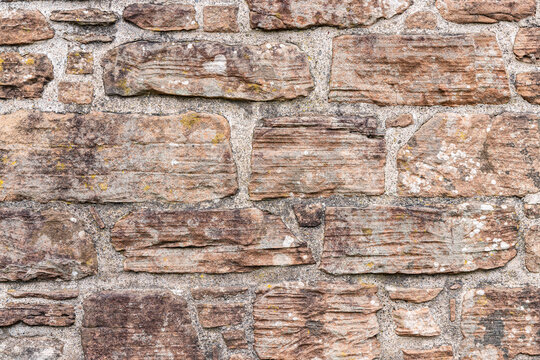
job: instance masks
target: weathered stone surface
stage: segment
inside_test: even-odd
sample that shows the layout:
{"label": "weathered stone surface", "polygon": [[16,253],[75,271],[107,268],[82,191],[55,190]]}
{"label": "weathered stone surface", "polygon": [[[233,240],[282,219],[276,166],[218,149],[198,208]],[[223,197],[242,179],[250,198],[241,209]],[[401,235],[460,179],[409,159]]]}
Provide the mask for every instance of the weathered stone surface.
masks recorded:
{"label": "weathered stone surface", "polygon": [[230,297],[238,295],[244,293],[248,290],[248,287],[242,286],[231,286],[229,287],[220,287],[200,288],[196,288],[191,290],[192,297],[196,300],[201,300],[205,298],[209,298],[213,299]]}
{"label": "weathered stone surface", "polygon": [[532,63],[536,63],[540,58],[540,27],[531,27],[529,28],[523,28],[519,29],[514,42],[514,53],[518,59],[524,62]]}
{"label": "weathered stone surface", "polygon": [[300,283],[288,283],[262,288],[258,290],[253,310],[254,322],[254,347],[260,359],[363,359],[370,360],[380,358],[380,345],[376,336],[379,331],[376,313],[382,307],[377,296],[377,286],[341,283],[337,283],[318,283],[314,285],[307,285]]}
{"label": "weathered stone surface", "polygon": [[0,45],[9,45],[30,44],[39,41],[53,38],[55,33],[46,20],[42,13],[36,10],[28,10],[18,9],[16,10],[0,12]]}
{"label": "weathered stone surface", "polygon": [[436,115],[422,126],[411,139],[397,154],[397,165],[399,173],[398,186],[398,195],[428,197],[447,196],[452,197],[475,196],[522,196],[540,191],[540,116],[536,114],[520,114],[506,113],[492,117],[485,114],[464,114],[442,113]]}
{"label": "weathered stone surface", "polygon": [[216,97],[257,101],[266,101],[280,99],[289,99],[308,95],[314,87],[307,56],[294,45],[287,44],[241,45],[226,45],[221,43],[204,41],[193,42],[155,43],[140,41],[122,45],[108,52],[103,62],[104,71],[103,78],[106,93],[110,95],[133,96],[153,93],[186,96]]}
{"label": "weathered stone surface", "polygon": [[429,11],[418,11],[408,16],[405,21],[405,26],[409,29],[432,30],[437,28],[437,17],[433,12]]}
{"label": "weathered stone surface", "polygon": [[28,336],[22,337],[14,337],[0,338],[0,360],[57,360],[61,359],[63,351],[63,344],[60,340],[49,337],[44,337],[38,336],[34,337]]}
{"label": "weathered stone surface", "polygon": [[441,346],[441,347],[425,350],[407,349],[403,349],[403,360],[454,360],[452,346]]}
{"label": "weathered stone surface", "polygon": [[238,20],[238,6],[216,5],[206,6],[203,9],[203,13],[204,31],[209,32],[239,32]]}
{"label": "weathered stone surface", "polygon": [[[51,210],[36,212],[27,209],[21,210],[13,208],[0,208],[0,247],[3,251],[0,255],[0,281],[27,281],[35,279],[50,279],[75,280],[97,273],[97,259],[92,240],[84,230],[84,225],[69,213]],[[2,129],[7,129],[3,125]]]}
{"label": "weathered stone surface", "polygon": [[132,23],[141,28],[154,31],[169,31],[192,30],[198,28],[198,24],[195,18],[196,13],[194,5],[172,3],[166,4],[137,4],[128,5],[124,10],[123,15],[124,20]]}
{"label": "weathered stone surface", "polygon": [[296,218],[298,222],[299,226],[306,227],[316,227],[321,225],[324,212],[324,206],[320,203],[314,203],[312,204],[297,204],[293,205],[293,209]]}
{"label": "weathered stone surface", "polygon": [[158,359],[178,359],[203,360],[204,356],[197,343],[197,335],[191,321],[186,300],[167,291],[153,290],[119,290],[99,292],[84,299],[83,306],[84,310],[83,327],[81,331],[82,345],[86,360],[109,359],[126,359],[135,360]]}
{"label": "weathered stone surface", "polygon": [[517,74],[515,86],[518,93],[522,97],[531,104],[540,105],[540,72],[531,72],[529,73],[523,73]]}
{"label": "weathered stone surface", "polygon": [[428,308],[424,307],[417,310],[395,309],[393,312],[393,319],[396,326],[395,329],[396,334],[400,336],[414,336],[427,337],[438,336],[441,332],[439,327],[433,318]]}
{"label": "weathered stone surface", "polygon": [[532,218],[540,218],[540,203],[536,204],[524,204],[524,211],[526,216]]}
{"label": "weathered stone surface", "polygon": [[17,298],[42,298],[52,300],[65,300],[79,297],[79,290],[44,290],[28,291],[8,290],[8,294],[12,297]]}
{"label": "weathered stone surface", "polygon": [[384,170],[386,159],[384,132],[377,129],[377,120],[370,117],[337,117],[318,115],[300,115],[293,117],[285,117],[263,120],[261,124],[254,129],[252,157],[251,164],[252,168],[249,191],[252,200],[295,196],[300,197],[312,197],[338,195],[352,196],[361,194],[378,195],[384,193]]}
{"label": "weathered stone surface", "polygon": [[462,205],[406,206],[372,205],[365,208],[326,208],[324,248],[320,267],[325,271],[334,274],[380,273],[427,274],[470,272],[479,269],[491,269],[503,266],[516,255],[515,245],[518,239],[517,229],[518,225],[514,209],[491,204],[470,203]]}
{"label": "weathered stone surface", "polygon": [[94,61],[92,52],[86,52],[76,51],[74,52],[70,52],[67,57],[66,74],[82,75],[83,74],[92,74],[94,71]]}
{"label": "weathered stone surface", "polygon": [[92,103],[94,94],[94,88],[91,82],[60,82],[58,85],[58,100],[63,103],[68,104],[74,104],[87,105]]}
{"label": "weathered stone surface", "polygon": [[105,11],[95,8],[82,8],[84,9],[64,10],[58,10],[52,11],[50,18],[51,21],[62,22],[68,22],[80,25],[109,25],[113,24],[118,20],[118,16],[113,12]]}
{"label": "weathered stone surface", "polygon": [[83,44],[98,43],[109,43],[114,41],[114,36],[106,35],[95,33],[64,33],[63,38],[69,41],[75,42]]}
{"label": "weathered stone surface", "polygon": [[211,328],[241,324],[243,320],[243,315],[245,311],[243,303],[221,303],[217,304],[207,303],[197,305],[198,316],[201,326],[205,328]]}
{"label": "weathered stone surface", "polygon": [[336,101],[373,103],[379,105],[414,105],[419,106],[442,105],[452,106],[476,104],[500,104],[508,102],[510,95],[508,81],[501,51],[494,34],[490,33],[459,35],[345,35],[334,38],[329,100]]}
{"label": "weathered stone surface", "polygon": [[512,359],[519,354],[524,354],[533,356],[540,355],[540,287],[526,287],[524,288],[487,288],[471,290],[466,293],[464,298],[461,327],[464,338],[462,345],[462,355],[467,355],[462,359],[473,360],[482,360],[486,359],[501,360]]}
{"label": "weathered stone surface", "polygon": [[0,326],[2,327],[14,325],[20,322],[32,326],[51,326],[60,327],[73,325],[75,321],[75,310],[72,305],[64,304],[36,304],[14,303],[7,303],[4,307],[0,308]]}
{"label": "weathered stone surface", "polygon": [[333,26],[341,28],[347,28],[371,25],[381,19],[388,19],[403,12],[412,4],[412,0],[383,0],[379,1],[359,0],[330,1],[326,0],[289,0],[285,1],[279,0],[247,0],[250,11],[250,17],[251,27],[269,30],[294,29],[302,29],[317,26]]}
{"label": "weathered stone surface", "polygon": [[540,225],[532,225],[525,233],[525,249],[526,253],[525,260],[527,269],[531,272],[540,273]]}
{"label": "weathered stone surface", "polygon": [[412,114],[402,114],[387,120],[386,123],[386,127],[406,127],[411,125],[414,123]]}
{"label": "weathered stone surface", "polygon": [[248,344],[246,339],[246,335],[244,330],[230,330],[222,332],[223,338],[226,345],[229,349],[248,349]]}
{"label": "weathered stone surface", "polygon": [[137,211],[120,220],[112,230],[112,243],[116,250],[123,251],[125,256],[124,269],[132,271],[142,271],[158,273],[215,273],[248,272],[262,266],[289,266],[315,263],[307,245],[296,239],[279,217],[255,208],[240,209],[187,211]]}
{"label": "weathered stone surface", "polygon": [[220,198],[234,194],[237,189],[236,170],[229,141],[230,129],[227,120],[220,116],[193,112],[168,116],[155,116],[136,114],[119,114],[96,112],[85,114],[65,114],[19,111],[15,113],[0,116],[0,155],[4,160],[0,165],[0,200],[30,199],[41,201],[60,200],[86,202],[138,202],[154,200],[179,201],[190,203]]}
{"label": "weathered stone surface", "polygon": [[442,288],[433,288],[429,289],[415,288],[408,288],[388,286],[385,288],[388,292],[390,299],[395,300],[399,300],[406,301],[414,303],[421,303],[430,301],[434,299],[442,290]]}
{"label": "weathered stone surface", "polygon": [[436,5],[443,18],[449,21],[459,23],[495,23],[499,21],[519,21],[527,17],[534,16],[536,11],[536,0],[444,0],[437,0]]}
{"label": "weathered stone surface", "polygon": [[0,52],[0,99],[33,98],[38,98],[42,96],[45,85],[54,78],[52,63],[46,55],[31,53],[24,55],[14,52]]}

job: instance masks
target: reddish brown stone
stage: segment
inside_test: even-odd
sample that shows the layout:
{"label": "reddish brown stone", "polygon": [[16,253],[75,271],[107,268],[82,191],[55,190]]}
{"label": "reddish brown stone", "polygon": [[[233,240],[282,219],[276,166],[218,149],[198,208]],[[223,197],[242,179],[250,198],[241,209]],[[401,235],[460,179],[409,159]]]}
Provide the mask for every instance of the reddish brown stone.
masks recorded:
{"label": "reddish brown stone", "polygon": [[192,297],[196,300],[201,300],[205,298],[217,299],[220,298],[232,297],[246,292],[249,288],[242,286],[232,286],[230,287],[222,287],[200,288],[196,288],[191,290]]}
{"label": "reddish brown stone", "polygon": [[529,73],[523,73],[517,74],[515,86],[518,93],[522,97],[531,104],[540,105],[540,72],[531,72]]}
{"label": "reddish brown stone", "polygon": [[63,33],[63,38],[69,41],[83,44],[98,43],[109,43],[115,40],[113,36],[94,33],[82,33],[84,34],[76,33]]}
{"label": "reddish brown stone", "polygon": [[384,171],[386,160],[384,133],[377,128],[377,122],[374,118],[360,117],[336,117],[317,115],[301,115],[293,117],[286,117],[270,119],[264,119],[261,125],[255,128],[253,138],[252,167],[249,191],[251,200],[285,197],[313,197],[337,195],[351,196],[364,194],[377,195],[384,193]]}
{"label": "reddish brown stone", "polygon": [[27,281],[35,279],[50,279],[75,280],[97,273],[97,259],[92,240],[84,230],[84,224],[68,213],[51,210],[36,212],[27,209],[21,210],[13,208],[1,208],[0,213],[0,247],[2,251],[0,258],[0,281]]}
{"label": "reddish brown stone", "polygon": [[222,332],[224,341],[228,348],[233,350],[240,349],[248,349],[248,344],[246,339],[246,335],[244,330],[230,330]]}
{"label": "reddish brown stone", "polygon": [[36,10],[26,10],[18,9],[16,10],[0,12],[0,45],[9,45],[30,44],[39,41],[53,38],[55,33],[46,20],[42,13]]}
{"label": "reddish brown stone", "polygon": [[532,27],[530,28],[523,28],[519,29],[514,42],[514,53],[518,59],[524,62],[532,63],[536,63],[540,58],[540,27]]}
{"label": "reddish brown stone", "polygon": [[506,113],[493,117],[483,114],[464,114],[442,113],[436,115],[422,126],[411,139],[397,154],[397,165],[399,173],[398,186],[398,193],[402,196],[443,197],[482,196],[522,196],[540,191],[540,135],[539,124],[540,116],[536,114],[518,114]]}
{"label": "reddish brown stone", "polygon": [[[307,56],[294,45],[273,43],[258,46],[252,45],[226,45],[221,43],[205,41],[166,43],[156,43],[140,41],[122,45],[108,52],[103,62],[104,70],[103,78],[106,95],[134,96],[153,93],[183,96],[195,96],[264,101],[283,99],[291,99],[309,94],[314,86],[308,63]],[[152,67],[152,71],[145,70]]]}
{"label": "reddish brown stone", "polygon": [[189,315],[187,303],[184,299],[167,291],[131,290],[118,290],[101,292],[88,297],[83,301],[84,315],[81,333],[82,345],[86,360],[117,359],[143,360],[150,359],[180,359],[201,360],[205,358],[198,345],[197,336]]}
{"label": "reddish brown stone", "polygon": [[58,98],[60,102],[67,104],[74,104],[87,105],[92,103],[94,94],[94,88],[91,82],[60,82],[58,85]]}
{"label": "reddish brown stone", "polygon": [[482,360],[486,359],[495,360],[512,359],[519,354],[535,356],[540,354],[540,288],[536,287],[514,288],[491,288],[469,290],[464,297],[461,327],[464,338],[462,345],[462,351],[463,359],[472,360]]}
{"label": "reddish brown stone", "polygon": [[461,205],[437,205],[433,207],[374,205],[363,208],[326,208],[324,248],[320,267],[325,271],[334,274],[380,273],[431,274],[468,272],[480,269],[491,269],[503,266],[516,255],[515,245],[518,239],[517,227],[518,223],[513,209],[491,204],[470,203]]}
{"label": "reddish brown stone", "polygon": [[0,359],[5,360],[59,360],[63,358],[63,343],[59,340],[51,337],[35,336],[19,336],[15,337],[0,337]]}
{"label": "reddish brown stone", "polygon": [[52,63],[46,55],[32,53],[24,55],[14,52],[0,52],[0,99],[33,98],[41,98],[45,85],[54,78]]}
{"label": "reddish brown stone", "polygon": [[437,0],[436,5],[442,16],[446,20],[458,23],[495,23],[499,21],[519,21],[527,17],[534,16],[536,11],[536,0],[443,0]]}
{"label": "reddish brown stone", "polygon": [[215,6],[204,6],[203,13],[204,31],[209,32],[238,32],[239,28],[237,19],[238,17],[238,6],[229,6],[217,5]]}
{"label": "reddish brown stone", "polygon": [[421,303],[430,301],[434,299],[442,290],[442,288],[423,289],[419,288],[401,288],[390,286],[386,287],[386,289],[388,292],[390,299],[395,300],[399,300],[406,301],[414,303]]}
{"label": "reddish brown stone", "polygon": [[83,52],[77,51],[75,52],[70,52],[67,57],[66,74],[73,74],[77,75],[88,74],[92,74],[94,70],[94,63],[93,54],[90,52]]}
{"label": "reddish brown stone", "polygon": [[450,321],[453,322],[456,320],[456,301],[455,299],[451,299],[449,300],[450,314]]}
{"label": "reddish brown stone", "polygon": [[205,328],[211,328],[241,324],[243,320],[243,314],[245,313],[244,304],[240,303],[222,303],[216,304],[206,303],[197,305],[198,316],[201,326]]}
{"label": "reddish brown stone", "polygon": [[95,209],[94,207],[90,207],[89,209],[92,216],[92,217],[100,229],[104,229],[106,226],[105,224],[99,215],[99,214]]}
{"label": "reddish brown stone", "polygon": [[26,291],[8,290],[8,294],[12,297],[17,298],[25,298],[29,297],[34,298],[42,298],[52,300],[66,300],[76,298],[79,296],[79,290],[55,290],[47,291],[49,290],[38,291],[40,290],[34,291]]}
{"label": "reddish brown stone", "polygon": [[491,33],[460,35],[385,35],[381,34],[363,35],[345,35],[334,38],[329,100],[336,101],[373,103],[379,105],[414,105],[419,106],[442,105],[453,106],[479,104],[500,104],[508,102],[511,97],[503,58],[495,36]]}
{"label": "reddish brown stone", "polygon": [[169,31],[192,30],[198,28],[198,24],[195,18],[196,11],[194,5],[180,4],[132,4],[126,7],[123,14],[124,20],[132,23],[141,28],[154,31]]}
{"label": "reddish brown stone", "polygon": [[264,287],[258,290],[253,310],[254,322],[254,347],[260,359],[355,359],[359,358],[369,360],[378,359],[381,353],[379,341],[376,337],[379,331],[376,313],[381,307],[377,294],[376,286],[341,283],[318,283],[312,286],[299,283],[289,283],[273,286]]}
{"label": "reddish brown stone", "polygon": [[423,307],[417,310],[397,309],[393,311],[393,319],[396,326],[395,329],[396,334],[400,336],[408,336],[431,337],[440,335],[441,332],[439,327],[433,318],[428,308]]}
{"label": "reddish brown stone", "polygon": [[429,11],[418,11],[408,16],[405,21],[405,26],[409,29],[432,30],[437,28],[437,17],[433,12]]}
{"label": "reddish brown stone", "polygon": [[387,120],[386,123],[386,127],[406,127],[411,125],[414,123],[412,114],[402,114],[400,115],[395,117]]}
{"label": "reddish brown stone", "polygon": [[525,260],[527,269],[531,272],[540,273],[540,225],[532,225],[525,233],[525,249],[526,253]]}
{"label": "reddish brown stone", "polygon": [[191,203],[220,198],[234,194],[237,189],[236,170],[229,141],[230,131],[228,121],[221,116],[191,112],[183,114],[167,116],[154,116],[138,114],[119,114],[96,112],[85,114],[64,114],[21,111],[6,115],[0,115],[0,126],[3,130],[0,134],[0,157],[5,160],[0,165],[0,200],[30,199],[41,201],[59,200],[85,202],[139,202],[152,200],[179,201]]}
{"label": "reddish brown stone", "polygon": [[78,25],[109,25],[113,24],[118,20],[118,16],[114,12],[106,11],[94,8],[82,8],[84,9],[64,10],[58,10],[52,11],[50,18],[51,21],[62,22],[67,22],[74,23]]}
{"label": "reddish brown stone", "polygon": [[36,304],[14,303],[7,303],[4,307],[0,308],[0,327],[10,326],[20,322],[32,326],[48,326],[61,327],[73,325],[75,321],[75,310],[72,305],[64,304]]}
{"label": "reddish brown stone", "polygon": [[316,227],[321,225],[324,212],[324,206],[320,203],[314,203],[312,204],[297,204],[293,205],[293,209],[296,218],[298,222],[299,226],[306,227]]}
{"label": "reddish brown stone", "polygon": [[315,263],[307,245],[296,239],[279,217],[254,208],[247,209],[184,211],[154,211],[146,210],[135,212],[120,220],[112,230],[112,243],[116,250],[123,251],[126,257],[124,264],[124,270],[160,273],[215,273],[248,272],[262,266],[289,266]]}
{"label": "reddish brown stone", "polygon": [[379,1],[353,0],[332,1],[328,0],[312,0],[308,1],[298,0],[247,0],[250,11],[250,17],[251,27],[269,30],[294,29],[302,29],[317,26],[333,26],[341,28],[347,28],[370,25],[381,19],[388,19],[403,12],[412,4],[412,0],[383,0]]}
{"label": "reddish brown stone", "polygon": [[403,360],[454,360],[452,346],[442,346],[440,347],[427,350],[403,349]]}

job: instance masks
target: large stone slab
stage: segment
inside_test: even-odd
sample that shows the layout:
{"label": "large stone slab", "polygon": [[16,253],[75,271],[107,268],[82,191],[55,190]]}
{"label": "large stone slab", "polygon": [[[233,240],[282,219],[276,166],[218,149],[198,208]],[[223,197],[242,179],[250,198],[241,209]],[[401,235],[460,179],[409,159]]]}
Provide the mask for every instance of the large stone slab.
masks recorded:
{"label": "large stone slab", "polygon": [[461,327],[464,338],[461,353],[465,360],[480,360],[487,359],[500,360],[513,359],[519,354],[535,356],[540,355],[540,288],[536,287],[513,288],[494,287],[474,289],[467,292],[464,296]]}
{"label": "large stone slab", "polygon": [[422,126],[397,154],[398,180],[398,194],[404,196],[436,197],[441,196],[455,197],[474,196],[522,196],[540,191],[540,115],[531,113],[527,114],[504,113],[497,116],[491,116],[484,114],[464,114],[442,113],[436,115]]}
{"label": "large stone slab", "polygon": [[37,279],[52,279],[75,280],[97,273],[97,259],[95,250],[92,240],[85,231],[83,223],[69,213],[51,210],[43,211],[34,211],[25,209],[5,208],[0,208],[0,246],[3,250],[0,255],[0,281],[27,281]]}
{"label": "large stone slab", "polygon": [[307,285],[300,283],[288,283],[261,288],[257,293],[253,309],[254,323],[254,348],[260,359],[363,359],[367,360],[378,359],[381,353],[379,341],[376,337],[379,331],[376,313],[382,307],[377,296],[377,286],[340,283],[318,283],[314,285]]}
{"label": "large stone slab", "polygon": [[75,321],[75,309],[73,305],[65,304],[43,304],[21,303],[7,303],[6,305],[0,308],[0,327],[10,326],[20,322],[32,326],[48,326],[61,327],[73,325]]}
{"label": "large stone slab", "polygon": [[37,98],[41,97],[46,84],[50,82],[54,77],[52,61],[45,55],[32,53],[22,55],[16,52],[0,52],[0,99]]}
{"label": "large stone slab", "polygon": [[337,117],[318,115],[303,116],[286,117],[263,120],[261,125],[257,126],[254,131],[249,191],[251,199],[256,200],[293,196],[308,197],[339,195],[351,196],[364,194],[377,195],[384,193],[384,171],[386,159],[384,132],[377,129],[377,120],[369,117]]}
{"label": "large stone slab", "polygon": [[125,256],[124,269],[139,272],[168,273],[216,273],[247,272],[263,266],[289,266],[315,263],[307,245],[297,240],[278,216],[267,213],[255,208],[246,209],[186,211],[158,211],[144,210],[135,212],[120,220],[112,230],[111,241],[116,250],[123,251]]}
{"label": "large stone slab", "polygon": [[442,15],[446,20],[458,23],[495,23],[499,21],[519,21],[525,18],[535,15],[536,9],[536,0],[441,0],[437,0],[436,5]]}
{"label": "large stone slab", "polygon": [[185,96],[200,96],[205,97],[265,101],[280,99],[289,99],[308,95],[314,87],[307,57],[297,46],[289,44],[237,45],[227,45],[223,43],[204,41],[166,43],[156,43],[139,41],[122,45],[108,52],[103,61],[103,79],[106,93],[110,95],[133,96],[151,93]]}
{"label": "large stone slab", "polygon": [[141,28],[156,31],[168,31],[193,30],[199,28],[195,18],[196,13],[194,5],[180,4],[144,4],[138,3],[129,5],[124,9],[123,16],[124,20],[132,23]]}
{"label": "large stone slab", "polygon": [[152,359],[179,359],[202,360],[204,357],[199,347],[196,332],[191,320],[188,310],[187,302],[182,298],[164,290],[119,290],[101,292],[85,298],[83,303],[84,315],[81,333],[82,345],[86,360],[117,359],[143,360]]}
{"label": "large stone slab", "polygon": [[516,255],[515,245],[518,239],[518,224],[514,209],[491,204],[469,203],[458,206],[450,205],[429,206],[401,206],[375,205],[362,208],[326,208],[324,248],[320,267],[325,271],[334,274],[380,273],[431,274],[468,272],[480,269],[491,269],[503,266]]}
{"label": "large stone slab", "polygon": [[383,0],[379,1],[359,0],[346,0],[342,1],[320,0],[247,0],[250,11],[250,17],[251,27],[269,30],[294,29],[302,29],[317,26],[332,26],[343,28],[372,25],[380,19],[388,19],[403,12],[412,4],[412,0]]}
{"label": "large stone slab", "polygon": [[87,114],[62,114],[31,111],[19,111],[8,115],[0,115],[0,157],[4,160],[0,165],[0,199],[8,200],[29,199],[40,201],[62,200],[80,202],[137,202],[157,200],[190,203],[220,198],[234,194],[237,190],[236,169],[229,141],[230,129],[227,120],[221,116],[191,112],[177,115],[159,116],[94,112]]}
{"label": "large stone slab", "polygon": [[491,33],[461,35],[385,35],[381,34],[363,35],[345,35],[334,38],[329,98],[330,101],[358,102],[373,103],[379,105],[412,105],[421,106],[444,105],[451,106],[481,104],[500,104],[508,102],[511,97],[503,58],[495,36]]}
{"label": "large stone slab", "polygon": [[535,63],[539,61],[540,57],[540,27],[530,27],[526,28],[520,28],[516,36],[514,43],[514,53],[518,60],[525,62],[531,63]]}
{"label": "large stone slab", "polygon": [[6,11],[0,12],[0,45],[11,45],[30,44],[42,40],[53,38],[55,33],[46,20],[42,13],[36,10],[27,10],[17,9],[19,10]]}

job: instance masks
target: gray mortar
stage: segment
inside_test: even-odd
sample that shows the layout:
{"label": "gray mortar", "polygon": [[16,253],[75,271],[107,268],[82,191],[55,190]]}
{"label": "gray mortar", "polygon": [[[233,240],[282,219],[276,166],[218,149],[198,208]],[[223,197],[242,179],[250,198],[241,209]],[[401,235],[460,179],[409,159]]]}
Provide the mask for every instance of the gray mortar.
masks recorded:
{"label": "gray mortar", "polygon": [[[245,325],[248,334],[249,354],[254,356],[251,311],[256,287],[284,281],[311,282],[325,280],[372,283],[379,286],[379,296],[384,307],[378,314],[381,331],[378,336],[382,345],[382,360],[402,360],[401,348],[429,348],[450,343],[459,356],[461,304],[464,291],[486,285],[513,286],[540,285],[540,274],[528,273],[524,265],[523,230],[520,231],[518,255],[503,268],[455,275],[408,276],[404,275],[384,275],[332,276],[318,270],[316,265],[282,268],[264,268],[245,274],[207,275],[191,274],[185,275],[171,274],[161,275],[123,272],[122,264],[123,256],[114,250],[110,242],[110,230],[117,220],[131,211],[138,208],[166,209],[240,208],[254,206],[278,214],[297,237],[308,242],[318,263],[321,255],[324,225],[315,229],[299,228],[291,208],[292,203],[321,201],[327,206],[343,205],[362,206],[372,203],[422,203],[423,199],[400,198],[396,196],[397,182],[396,153],[423,123],[439,112],[500,114],[505,111],[524,112],[538,112],[540,107],[529,104],[516,94],[513,82],[517,73],[539,69],[539,64],[528,64],[517,61],[512,53],[513,41],[520,26],[540,25],[540,12],[534,18],[515,23],[503,22],[489,25],[471,24],[464,25],[449,23],[440,16],[432,0],[417,0],[405,13],[388,20],[381,20],[371,27],[341,30],[326,27],[297,31],[259,31],[249,29],[249,9],[244,1],[182,0],[181,3],[195,4],[200,30],[158,34],[140,29],[122,20],[110,27],[93,26],[93,31],[116,36],[113,43],[81,45],[64,40],[61,35],[66,32],[77,32],[82,27],[61,23],[51,23],[57,33],[54,39],[20,47],[0,46],[0,51],[34,52],[47,54],[54,65],[55,79],[47,86],[42,99],[0,101],[0,115],[24,108],[60,112],[88,112],[93,110],[125,113],[174,114],[190,110],[220,114],[227,118],[231,126],[231,141],[238,170],[239,192],[231,198],[192,205],[160,203],[122,204],[71,204],[60,202],[42,204],[29,201],[6,203],[2,206],[37,209],[55,208],[70,211],[86,224],[86,230],[95,240],[99,266],[99,274],[77,281],[49,281],[0,283],[0,306],[11,300],[5,291],[9,289],[28,290],[70,288],[80,289],[81,297],[66,302],[77,305],[77,318],[75,326],[64,328],[13,326],[0,331],[15,335],[51,335],[65,342],[63,359],[83,359],[79,333],[82,321],[82,298],[94,292],[107,289],[131,289],[166,288],[187,299],[191,316],[198,332],[201,345],[209,358],[213,345],[219,345],[224,359],[230,355],[217,331],[203,329],[198,322],[195,305],[188,290],[194,287],[244,285],[251,286],[249,293],[228,301],[247,300]],[[340,34],[468,33],[490,31],[496,34],[511,82],[512,98],[508,104],[449,107],[440,106],[426,107],[398,106],[384,107],[368,104],[351,104],[329,103],[327,98],[331,61],[332,38]],[[101,76],[100,60],[107,51],[123,43],[140,39],[167,41],[176,40],[210,40],[233,44],[261,44],[267,42],[284,42],[297,44],[309,57],[316,88],[308,97],[284,102],[254,102],[166,96],[150,96],[127,98],[105,96]],[[411,113],[415,124],[405,129],[388,129],[386,133],[387,149],[386,190],[384,195],[373,197],[333,197],[315,200],[285,199],[256,202],[249,201],[247,186],[250,174],[251,139],[254,126],[261,118],[310,112],[325,114],[375,115],[383,128],[386,120],[403,113]],[[394,308],[415,309],[426,305],[390,301],[384,289],[386,285],[445,288],[441,294],[427,305],[442,331],[442,335],[434,338],[399,337],[395,334],[391,313]],[[53,10],[92,7],[113,11],[120,15],[127,4],[150,1],[120,0],[61,1],[0,2],[0,11],[17,8],[39,9],[47,18]],[[239,4],[240,32],[233,34],[205,33],[202,29],[202,8],[211,4]],[[91,81],[95,87],[95,101],[89,106],[65,105],[57,101],[57,83],[67,81]],[[88,50],[94,53],[96,72],[92,75],[65,75],[65,64],[68,51]],[[438,30],[406,30],[404,21],[412,12],[430,10],[437,14]],[[524,218],[522,198],[479,198],[516,205],[521,230],[540,221]],[[107,226],[101,231],[90,215],[89,206],[94,206]],[[457,318],[454,323],[449,320],[449,298],[457,299]],[[459,203],[465,200],[444,198],[429,202]],[[458,280],[464,285],[461,290],[450,290],[449,286]],[[540,359],[540,356],[517,356],[517,360]],[[531,203],[539,201],[540,194],[526,198]],[[25,300],[40,303],[46,300]]]}

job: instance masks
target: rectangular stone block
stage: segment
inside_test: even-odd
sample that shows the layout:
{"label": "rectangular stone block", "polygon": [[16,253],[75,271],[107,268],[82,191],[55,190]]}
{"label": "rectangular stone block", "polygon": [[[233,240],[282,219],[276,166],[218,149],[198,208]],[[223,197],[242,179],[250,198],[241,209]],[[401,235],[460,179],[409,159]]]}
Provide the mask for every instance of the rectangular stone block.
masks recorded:
{"label": "rectangular stone block", "polygon": [[205,328],[212,328],[242,324],[244,312],[245,314],[244,304],[240,303],[221,303],[215,304],[209,303],[197,304],[198,318],[201,326]]}
{"label": "rectangular stone block", "polygon": [[454,359],[452,346],[445,345],[440,347],[426,350],[408,349],[403,349],[403,360],[452,360]]}
{"label": "rectangular stone block", "polygon": [[415,310],[399,309],[393,310],[393,318],[395,325],[395,331],[398,336],[427,337],[432,337],[440,335],[441,331],[430,312],[429,308],[423,307]]}
{"label": "rectangular stone block", "polygon": [[495,23],[499,21],[519,21],[523,19],[534,15],[536,11],[536,0],[441,0],[437,0],[436,5],[442,15],[446,20],[458,23]]}
{"label": "rectangular stone block", "polygon": [[55,10],[51,12],[50,21],[73,23],[79,25],[101,25],[105,26],[114,24],[118,20],[118,16],[114,12],[106,11],[96,8],[78,8],[80,9],[66,10]]}
{"label": "rectangular stone block", "polygon": [[138,3],[129,5],[124,9],[123,16],[124,20],[144,29],[155,31],[170,31],[193,30],[199,27],[195,17],[196,13],[194,5],[182,4],[149,4]]}

